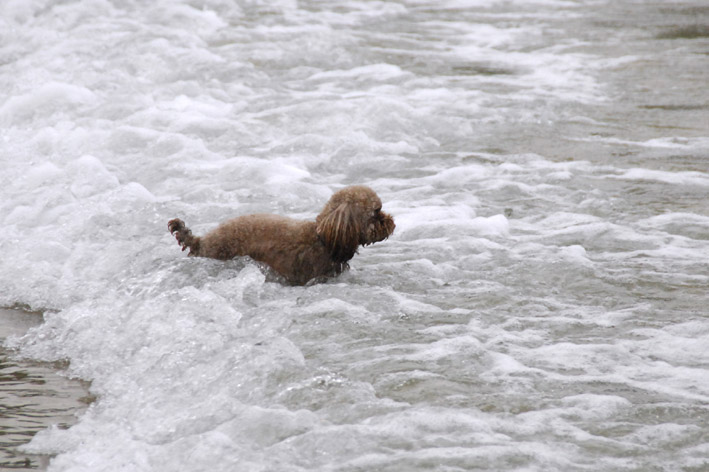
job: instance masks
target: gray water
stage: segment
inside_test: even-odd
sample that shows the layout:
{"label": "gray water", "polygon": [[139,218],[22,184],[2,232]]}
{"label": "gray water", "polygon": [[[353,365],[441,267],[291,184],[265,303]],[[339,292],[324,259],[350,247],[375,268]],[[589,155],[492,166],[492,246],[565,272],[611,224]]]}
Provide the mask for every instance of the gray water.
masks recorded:
{"label": "gray water", "polygon": [[[26,454],[18,451],[18,447],[26,443],[38,432],[50,427],[67,428],[76,421],[77,416],[85,410],[90,398],[87,393],[87,383],[69,379],[56,373],[64,367],[57,364],[48,365],[43,363],[16,359],[13,352],[0,348],[0,470],[44,470],[48,464],[49,456]],[[28,329],[41,323],[41,315],[20,310],[0,309],[0,340],[13,336],[23,335]]]}
{"label": "gray water", "polygon": [[[21,451],[56,455],[48,469],[79,471],[150,470],[493,471],[699,471],[709,469],[709,86],[709,8],[704,1],[484,0],[386,2],[324,1],[166,1],[119,3],[87,1],[4,2],[0,9],[0,217],[5,231],[0,235],[0,305],[49,309],[41,325],[5,343],[25,358],[68,362],[68,374],[88,380],[96,400],[72,427],[41,430]],[[349,272],[325,284],[284,288],[247,260],[224,262],[185,257],[165,229],[168,218],[182,217],[198,234],[233,216],[261,211],[313,219],[332,192],[350,183],[371,185],[398,224],[391,239],[360,250]]]}

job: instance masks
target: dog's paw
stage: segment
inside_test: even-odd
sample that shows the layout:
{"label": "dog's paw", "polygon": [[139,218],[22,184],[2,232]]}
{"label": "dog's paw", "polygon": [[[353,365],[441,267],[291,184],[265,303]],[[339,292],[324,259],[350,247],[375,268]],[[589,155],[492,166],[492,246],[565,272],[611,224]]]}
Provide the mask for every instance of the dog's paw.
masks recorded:
{"label": "dog's paw", "polygon": [[178,218],[168,221],[168,228],[171,234],[175,234],[174,235],[178,243],[182,248],[183,251],[189,246],[192,240],[192,235],[191,231],[187,228],[182,220]]}
{"label": "dog's paw", "polygon": [[175,232],[179,232],[185,229],[185,225],[183,221],[178,218],[177,218],[170,220],[168,223],[168,228],[171,234],[174,234]]}

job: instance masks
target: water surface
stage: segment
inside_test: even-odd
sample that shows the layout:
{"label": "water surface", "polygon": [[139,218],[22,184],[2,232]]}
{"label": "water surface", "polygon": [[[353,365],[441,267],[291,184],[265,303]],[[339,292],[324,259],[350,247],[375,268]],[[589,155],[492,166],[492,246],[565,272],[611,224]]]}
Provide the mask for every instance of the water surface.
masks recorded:
{"label": "water surface", "polygon": [[[582,0],[325,1],[38,1],[5,1],[0,8],[0,221],[0,305],[49,309],[42,325],[5,343],[31,359],[69,362],[69,373],[91,382],[95,403],[69,429],[53,428],[38,433],[23,451],[56,454],[48,469],[59,471],[168,470],[489,471],[697,471],[709,468],[709,316],[709,88],[709,11],[703,1]],[[198,234],[233,216],[265,211],[312,219],[334,191],[348,184],[370,184],[396,219],[397,231],[388,241],[360,250],[349,272],[328,283],[306,287],[279,286],[249,261],[224,262],[186,258],[166,230],[167,219],[181,217]]]}
{"label": "water surface", "polygon": [[[38,432],[50,427],[65,429],[76,422],[76,418],[86,409],[87,403],[91,401],[86,391],[88,387],[87,383],[69,379],[56,373],[64,367],[59,363],[47,364],[26,359],[18,360],[15,353],[0,347],[0,467],[4,470],[45,470],[49,460],[49,455],[26,454],[18,451],[18,446],[24,445]],[[0,309],[0,341],[4,341],[8,336],[22,336],[28,329],[41,323],[41,314],[14,309]]]}

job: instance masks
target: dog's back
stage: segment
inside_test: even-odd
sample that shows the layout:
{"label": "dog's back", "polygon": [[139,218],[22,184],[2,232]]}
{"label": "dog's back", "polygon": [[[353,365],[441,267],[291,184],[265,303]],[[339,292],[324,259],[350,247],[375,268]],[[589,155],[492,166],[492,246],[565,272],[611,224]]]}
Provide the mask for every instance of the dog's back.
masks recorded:
{"label": "dog's back", "polygon": [[287,279],[290,283],[303,284],[314,277],[338,275],[346,265],[334,262],[325,246],[317,236],[315,222],[297,220],[283,216],[268,214],[253,214],[238,217],[224,223],[201,238],[198,252],[192,255],[228,260],[236,256],[249,256],[257,261],[264,262]]}

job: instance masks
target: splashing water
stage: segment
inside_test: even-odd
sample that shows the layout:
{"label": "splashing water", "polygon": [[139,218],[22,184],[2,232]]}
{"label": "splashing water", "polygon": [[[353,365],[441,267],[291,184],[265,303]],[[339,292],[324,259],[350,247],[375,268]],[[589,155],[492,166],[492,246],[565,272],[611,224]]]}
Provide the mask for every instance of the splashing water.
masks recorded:
{"label": "splashing water", "polygon": [[[44,361],[69,360],[68,374],[89,381],[96,400],[73,427],[41,430],[22,450],[55,455],[48,468],[54,471],[180,470],[207,471],[699,470],[709,466],[709,349],[709,203],[709,142],[706,22],[709,11],[701,0],[670,2],[581,0],[315,1],[203,1],[7,0],[0,5],[0,306],[25,305],[45,312],[43,324],[5,342],[21,356]],[[271,212],[312,220],[334,191],[352,183],[374,187],[398,226],[391,239],[360,250],[349,272],[325,284],[292,288],[272,282],[253,262],[186,258],[165,229],[169,218],[181,217],[199,234],[241,213]]]}

